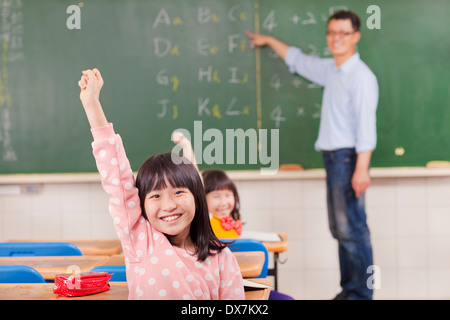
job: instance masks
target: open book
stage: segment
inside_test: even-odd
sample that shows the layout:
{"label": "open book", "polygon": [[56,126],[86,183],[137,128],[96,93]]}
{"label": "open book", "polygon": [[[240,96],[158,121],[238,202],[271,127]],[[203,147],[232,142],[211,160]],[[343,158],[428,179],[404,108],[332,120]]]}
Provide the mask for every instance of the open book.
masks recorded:
{"label": "open book", "polygon": [[264,242],[280,242],[281,240],[280,236],[276,233],[275,232],[271,232],[251,231],[243,230],[241,236],[240,234],[240,238],[245,239],[253,239],[258,240]]}
{"label": "open book", "polygon": [[244,287],[249,288],[261,289],[268,288],[273,288],[269,285],[263,284],[246,279],[243,279],[243,283]]}

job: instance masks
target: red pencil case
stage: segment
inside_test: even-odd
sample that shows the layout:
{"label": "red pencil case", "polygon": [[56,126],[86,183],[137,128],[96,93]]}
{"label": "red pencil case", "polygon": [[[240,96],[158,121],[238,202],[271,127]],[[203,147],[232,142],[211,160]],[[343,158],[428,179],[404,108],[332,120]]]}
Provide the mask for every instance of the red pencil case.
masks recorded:
{"label": "red pencil case", "polygon": [[87,295],[102,292],[110,289],[109,281],[111,277],[108,272],[84,272],[86,273],[72,274],[62,274],[56,275],[54,283],[53,292],[56,294],[63,296],[70,297]]}

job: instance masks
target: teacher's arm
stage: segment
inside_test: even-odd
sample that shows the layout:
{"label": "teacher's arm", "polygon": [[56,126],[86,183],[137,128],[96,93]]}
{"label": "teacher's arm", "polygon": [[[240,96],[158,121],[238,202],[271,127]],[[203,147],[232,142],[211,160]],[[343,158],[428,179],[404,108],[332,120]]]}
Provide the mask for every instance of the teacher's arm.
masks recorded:
{"label": "teacher's arm", "polygon": [[378,101],[379,91],[376,77],[372,74],[367,74],[363,77],[360,77],[356,83],[352,98],[357,117],[358,126],[358,130],[356,147],[357,157],[355,169],[351,183],[357,198],[366,191],[370,184],[369,167],[372,153],[376,145],[376,112]]}
{"label": "teacher's arm", "polygon": [[369,167],[372,151],[366,151],[362,152],[359,152],[357,155],[355,170],[351,181],[352,187],[355,193],[356,198],[359,198],[360,195],[363,194],[370,185]]}

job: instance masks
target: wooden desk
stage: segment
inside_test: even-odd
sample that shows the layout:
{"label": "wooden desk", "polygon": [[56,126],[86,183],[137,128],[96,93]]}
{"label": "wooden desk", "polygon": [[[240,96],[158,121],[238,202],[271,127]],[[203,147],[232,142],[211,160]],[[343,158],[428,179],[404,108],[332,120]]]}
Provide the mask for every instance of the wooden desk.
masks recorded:
{"label": "wooden desk", "polygon": [[8,240],[8,242],[68,242],[73,244],[79,248],[83,255],[109,255],[120,254],[122,251],[122,247],[119,239],[57,239],[59,240],[51,239],[46,240],[42,239],[34,240],[19,239],[17,240]]}
{"label": "wooden desk", "polygon": [[286,233],[278,233],[281,239],[281,242],[264,242],[263,240],[263,244],[267,247],[268,251],[278,253],[283,252],[288,250],[288,234]]}
{"label": "wooden desk", "polygon": [[[268,300],[269,298],[270,292],[270,288],[258,289],[251,289],[245,288],[245,300]],[[252,279],[247,279],[261,284],[270,285],[270,279],[266,278],[256,278]]]}
{"label": "wooden desk", "polygon": [[[128,300],[128,287],[126,282],[110,282],[111,289],[107,291],[91,295],[76,297],[65,297],[59,296],[53,293],[53,283],[26,284],[0,284],[0,300]],[[270,290],[269,288],[245,291],[245,300],[267,300],[269,296]],[[269,279],[252,279],[252,281],[265,284],[269,284]]]}
{"label": "wooden desk", "polygon": [[0,300],[128,300],[128,287],[126,282],[110,282],[111,289],[107,291],[91,295],[76,297],[65,297],[59,296],[53,293],[53,288],[54,284],[50,283],[13,284],[0,284]]}
{"label": "wooden desk", "polygon": [[125,256],[122,254],[116,254],[118,255],[113,255],[109,257],[109,258],[104,261],[103,261],[102,265],[125,265]]}
{"label": "wooden desk", "polygon": [[119,239],[97,239],[99,240],[93,239],[91,240],[85,239],[81,240],[68,240],[66,241],[72,243],[79,248],[83,255],[110,255],[119,254],[122,252],[122,248],[121,243]]}
{"label": "wooden desk", "polygon": [[[260,251],[258,252],[233,252],[236,258],[239,265],[241,271],[242,277],[247,278],[251,278],[259,276],[262,270],[264,263],[264,253]],[[125,264],[123,255],[113,255],[106,260],[102,262],[102,265],[123,265]]]}
{"label": "wooden desk", "polygon": [[279,255],[280,253],[288,250],[288,234],[286,233],[278,233],[281,239],[281,242],[263,242],[263,243],[267,248],[269,252],[273,252],[274,256],[274,266],[273,268],[269,268],[268,273],[268,275],[273,275],[274,277],[274,290],[278,290],[278,262],[283,263],[285,263],[279,260]]}
{"label": "wooden desk", "polygon": [[78,272],[88,272],[94,267],[103,264],[103,262],[109,258],[108,256],[49,256],[47,257],[0,257],[0,265],[25,265],[35,269],[43,276],[45,280],[53,280],[57,274],[67,273],[69,269]]}

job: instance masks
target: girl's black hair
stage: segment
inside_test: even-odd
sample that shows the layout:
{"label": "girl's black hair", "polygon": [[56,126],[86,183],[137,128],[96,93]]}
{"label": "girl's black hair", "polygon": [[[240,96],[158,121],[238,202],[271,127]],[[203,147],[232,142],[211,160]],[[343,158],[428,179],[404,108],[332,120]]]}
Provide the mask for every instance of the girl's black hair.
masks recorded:
{"label": "girl's black hair", "polygon": [[207,194],[213,191],[220,190],[228,190],[232,191],[235,199],[235,205],[231,214],[229,215],[235,220],[240,219],[240,202],[238,193],[235,185],[232,180],[228,177],[224,171],[213,169],[209,169],[211,170],[206,170],[202,173],[203,181],[205,189],[206,194]]}
{"label": "girl's black hair", "polygon": [[[144,204],[146,195],[153,190],[159,190],[166,187],[165,178],[172,187],[179,188],[188,188],[194,197],[195,203],[195,214],[190,227],[190,237],[196,249],[196,253],[199,261],[203,261],[215,251],[219,252],[227,246],[217,238],[211,228],[209,214],[206,201],[206,196],[200,176],[196,168],[185,158],[181,157],[177,154],[167,153],[162,154],[155,154],[145,161],[138,172],[136,180],[136,186],[139,192],[140,203],[142,214],[148,222],[148,219]],[[166,235],[169,241],[171,241],[171,235]],[[173,159],[179,159],[174,162]]]}

